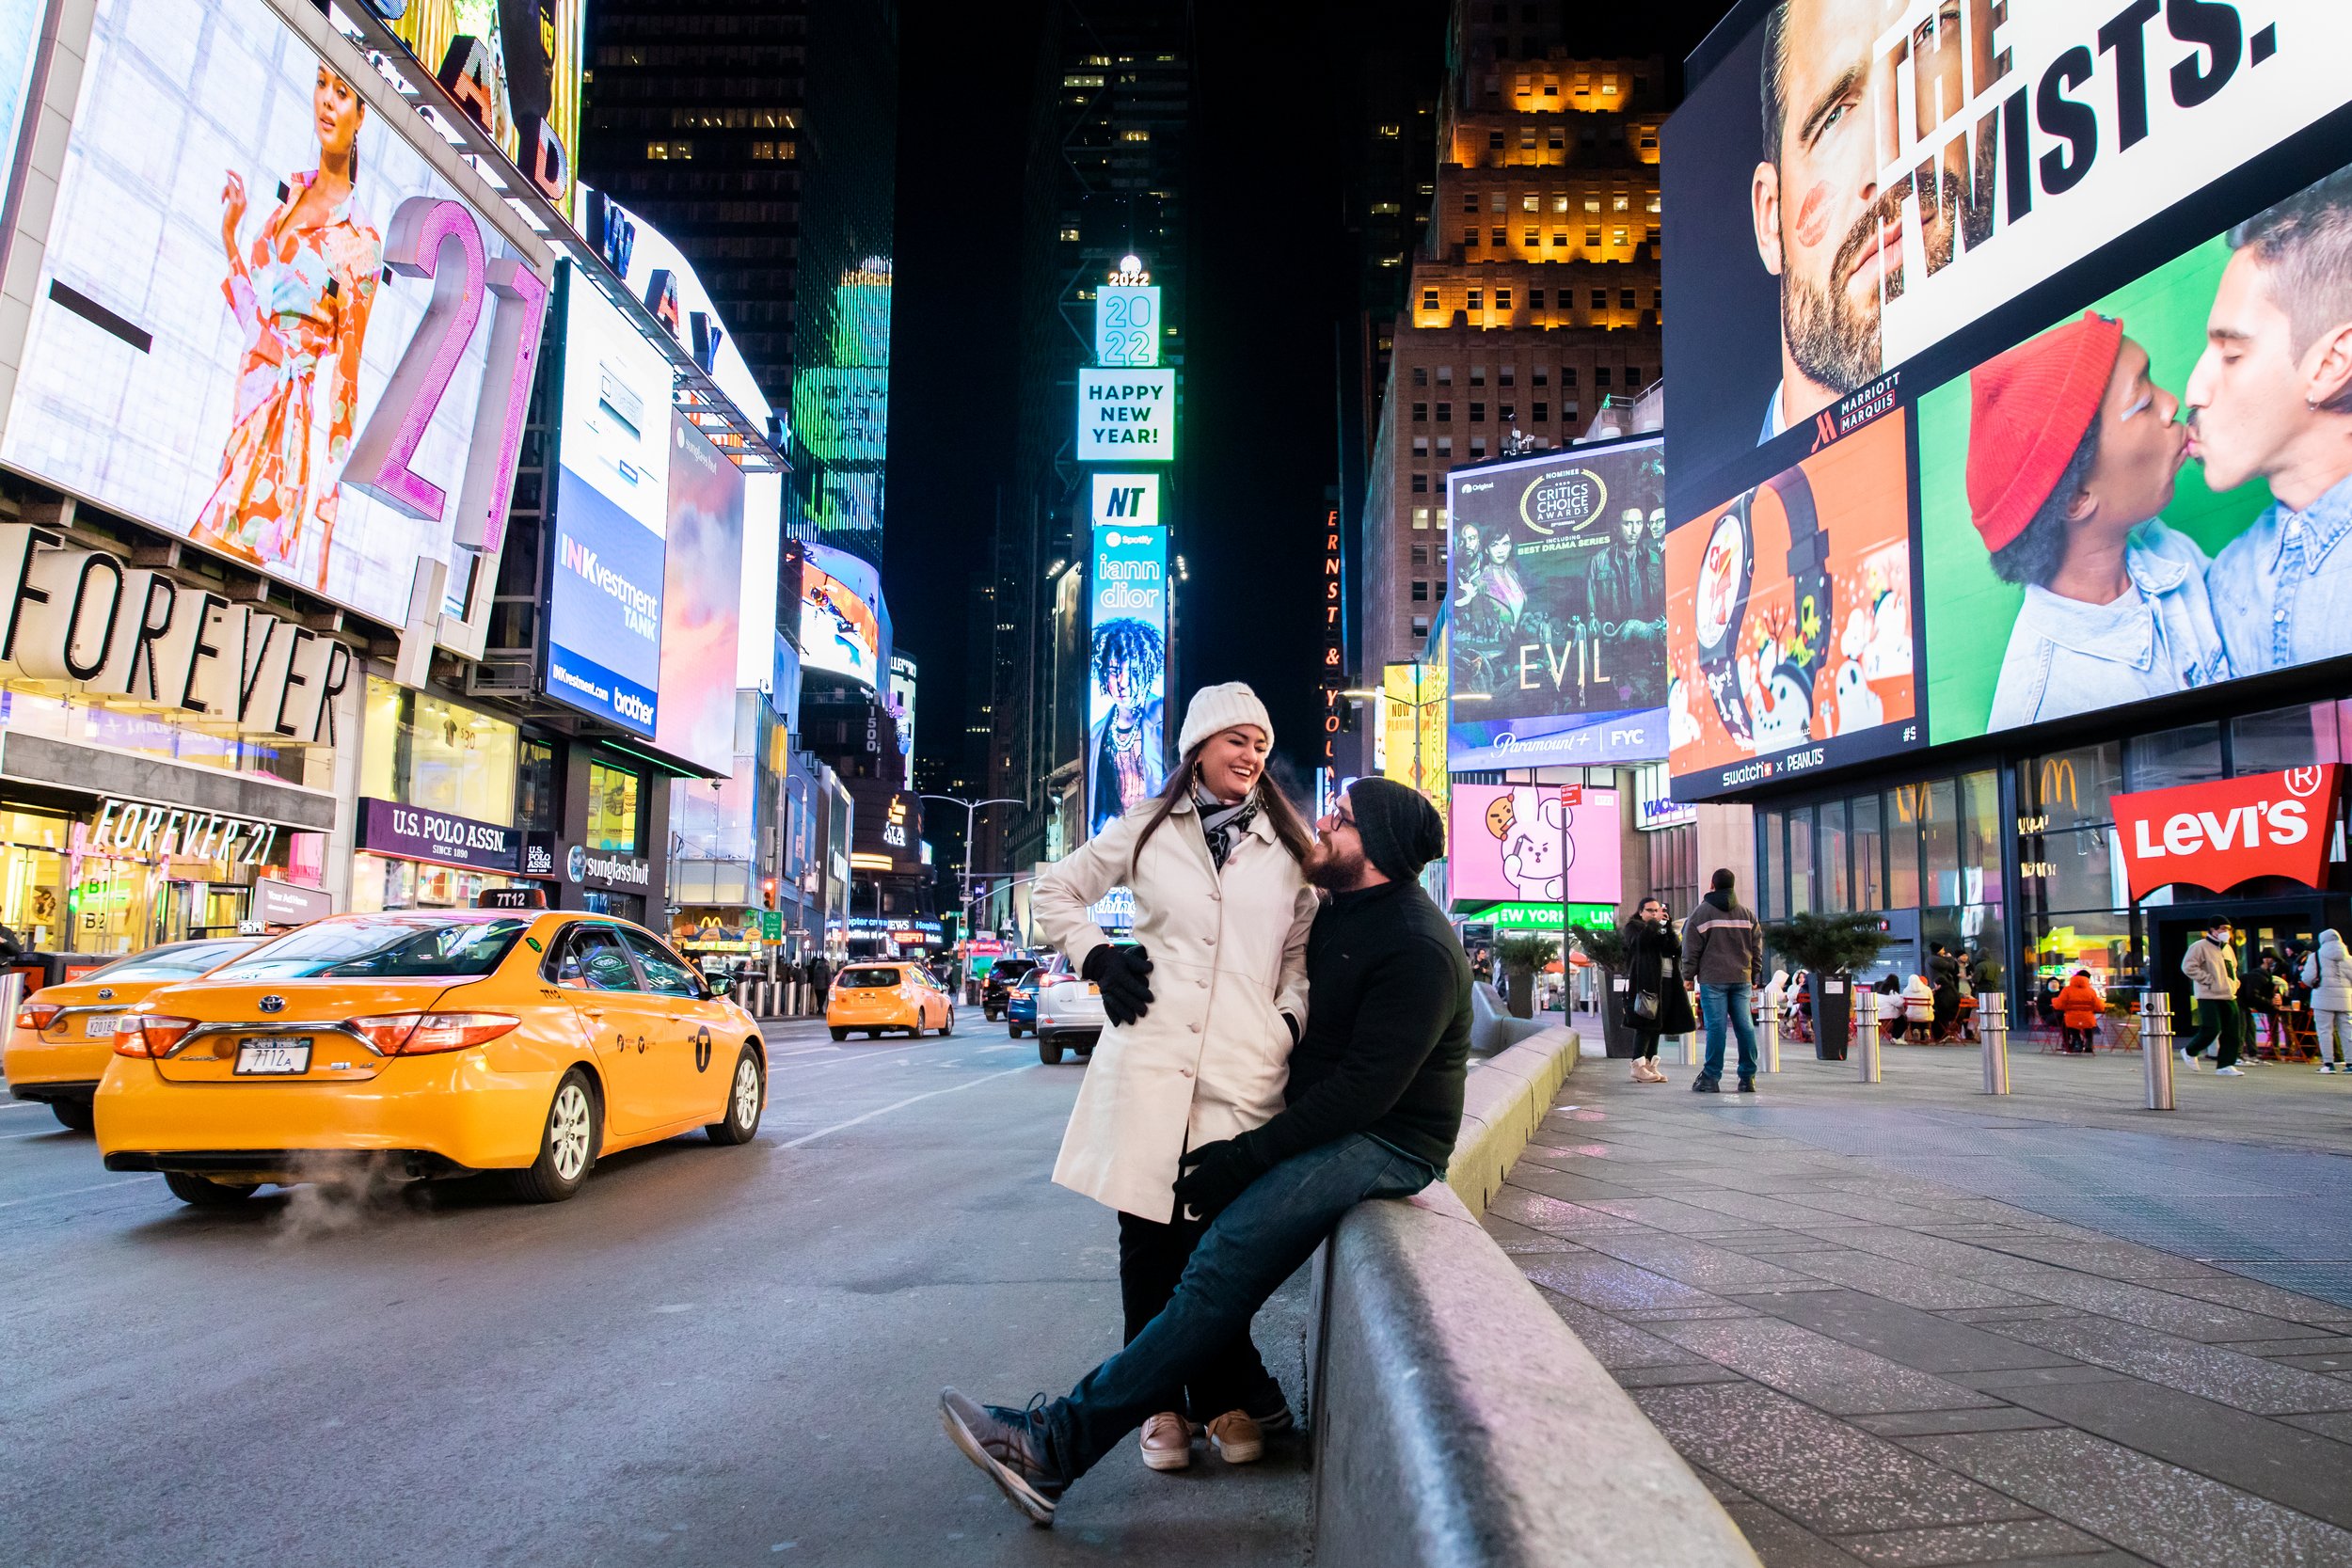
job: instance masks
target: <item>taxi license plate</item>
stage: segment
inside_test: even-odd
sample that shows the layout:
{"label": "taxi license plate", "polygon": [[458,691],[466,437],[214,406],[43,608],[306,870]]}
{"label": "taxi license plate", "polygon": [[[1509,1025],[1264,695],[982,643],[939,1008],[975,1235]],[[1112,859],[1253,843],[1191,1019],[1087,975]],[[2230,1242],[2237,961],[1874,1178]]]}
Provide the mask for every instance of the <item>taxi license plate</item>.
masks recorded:
{"label": "taxi license plate", "polygon": [[126,1031],[130,1023],[129,1017],[122,1015],[100,1015],[87,1017],[85,1021],[85,1037],[93,1039],[111,1037],[117,1033]]}
{"label": "taxi license plate", "polygon": [[298,1075],[308,1071],[313,1044],[312,1037],[300,1037],[245,1042],[239,1045],[234,1072],[239,1075]]}

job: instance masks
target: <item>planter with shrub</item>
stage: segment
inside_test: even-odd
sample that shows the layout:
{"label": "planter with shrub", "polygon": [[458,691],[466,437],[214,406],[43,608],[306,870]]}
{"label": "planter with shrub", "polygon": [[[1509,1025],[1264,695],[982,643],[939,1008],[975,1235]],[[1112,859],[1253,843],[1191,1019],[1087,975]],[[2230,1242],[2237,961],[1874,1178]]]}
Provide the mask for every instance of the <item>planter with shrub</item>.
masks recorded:
{"label": "planter with shrub", "polygon": [[1852,972],[1876,960],[1885,940],[1881,917],[1872,912],[1798,914],[1766,928],[1772,950],[1807,972],[1816,1054],[1820,1060],[1845,1060],[1851,1039]]}

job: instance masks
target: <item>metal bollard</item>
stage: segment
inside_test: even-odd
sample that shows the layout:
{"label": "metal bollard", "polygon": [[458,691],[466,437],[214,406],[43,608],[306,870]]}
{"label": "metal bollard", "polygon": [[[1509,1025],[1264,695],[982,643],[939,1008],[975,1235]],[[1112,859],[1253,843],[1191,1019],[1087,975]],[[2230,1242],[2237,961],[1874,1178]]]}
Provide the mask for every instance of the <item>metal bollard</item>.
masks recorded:
{"label": "metal bollard", "polygon": [[1780,1051],[1780,1021],[1776,1008],[1767,1005],[1762,1010],[1760,1049],[1762,1071],[1769,1073],[1781,1072]]}
{"label": "metal bollard", "polygon": [[2007,1095],[2011,1091],[2008,1053],[2008,1023],[2004,995],[1997,993],[1979,993],[1978,998],[1977,1022],[1979,1029],[1983,1081],[1981,1092],[1988,1095]]}
{"label": "metal bollard", "polygon": [[2140,1037],[2146,1106],[2149,1110],[2170,1111],[2175,1109],[2173,1080],[2173,1033],[2168,994],[2153,988],[2143,992]]}
{"label": "metal bollard", "polygon": [[1865,1084],[1883,1083],[1882,1038],[1878,1019],[1881,998],[1876,991],[1865,987],[1851,996],[1851,1010],[1855,1025],[1854,1054],[1858,1082]]}

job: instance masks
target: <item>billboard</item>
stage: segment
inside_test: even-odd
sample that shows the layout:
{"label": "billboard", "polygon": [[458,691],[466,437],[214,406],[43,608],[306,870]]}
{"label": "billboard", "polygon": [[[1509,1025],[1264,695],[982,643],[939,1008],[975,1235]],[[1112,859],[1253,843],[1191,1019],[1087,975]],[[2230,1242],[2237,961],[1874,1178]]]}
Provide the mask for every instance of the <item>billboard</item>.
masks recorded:
{"label": "billboard", "polygon": [[1095,358],[1104,367],[1148,368],[1159,365],[1161,334],[1160,288],[1155,285],[1104,285],[1098,287],[1095,299]]}
{"label": "billboard", "polygon": [[884,646],[879,571],[860,557],[825,546],[806,543],[802,547],[800,640],[804,668],[845,675],[872,687],[880,687],[880,663]]}
{"label": "billboard", "polygon": [[1667,705],[1675,799],[1695,800],[1815,768],[1879,755],[1921,742],[1914,671],[1913,557],[1905,514],[1906,420],[1899,412],[1880,420],[1670,533],[1666,552],[1669,683]]}
{"label": "billboard", "polygon": [[1618,793],[1614,788],[1586,787],[1566,791],[1577,798],[1571,805],[1559,785],[1456,784],[1453,788],[1447,859],[1450,894],[1454,901],[1514,901],[1620,905],[1622,900]]}
{"label": "billboard", "polygon": [[542,683],[548,697],[648,738],[658,735],[672,435],[671,371],[668,361],[582,275],[566,265],[559,453],[548,616],[548,653]]}
{"label": "billboard", "polygon": [[772,410],[691,261],[660,230],[605,194],[582,185],[579,190],[586,217],[585,233],[610,266],[739,408],[757,425],[765,427]]}
{"label": "billboard", "polygon": [[745,476],[682,413],[671,410],[658,716],[654,739],[660,750],[716,774],[728,774],[734,767],[735,703],[739,610],[739,576],[744,569]]}
{"label": "billboard", "polygon": [[1383,667],[1382,679],[1380,769],[1382,776],[1422,791],[1443,816],[1448,811],[1450,778],[1446,736],[1447,687],[1446,641],[1451,629],[1441,625],[1432,641],[1430,660],[1390,663]]}
{"label": "billboard", "polygon": [[1677,398],[1672,511],[1682,517],[1759,476],[1753,450],[1789,431],[1794,444],[1842,429],[1872,402],[1900,388],[1880,381],[2030,292],[2044,321],[2067,305],[2045,290],[2121,236],[2211,232],[2237,170],[2265,151],[2271,200],[2328,165],[2294,169],[2352,95],[2352,8],[2336,0],[2271,0],[2259,7],[2175,0],[2164,5],[2010,4],[1990,0],[1783,0],[1717,61],[1665,126],[1661,168],[1666,292],[1679,302],[1664,326],[1667,372],[1697,390]]}
{"label": "billboard", "polygon": [[540,189],[570,216],[572,154],[577,150],[582,81],[582,0],[405,0],[400,5],[377,4],[391,29],[420,60],[431,68],[457,103]]}
{"label": "billboard", "polygon": [[1168,462],[1175,457],[1175,371],[1079,369],[1075,458],[1081,462]]}
{"label": "billboard", "polygon": [[1166,721],[1166,642],[1168,627],[1168,530],[1163,526],[1100,520],[1093,531],[1089,594],[1090,625],[1087,769],[1089,835],[1100,833],[1128,809],[1154,796],[1166,782],[1169,736]]}
{"label": "billboard", "polygon": [[405,626],[421,568],[442,562],[453,585],[468,579],[466,547],[495,552],[502,537],[547,290],[529,265],[501,254],[500,232],[416,149],[439,135],[373,85],[365,95],[265,7],[251,0],[189,0],[161,9],[101,0],[32,300],[22,364],[0,445],[0,462],[389,626]]}
{"label": "billboard", "polygon": [[1665,754],[1666,656],[1662,439],[1653,436],[1604,448],[1573,448],[1447,475],[1453,768],[1462,769],[1653,759]]}
{"label": "billboard", "polygon": [[893,651],[888,661],[888,693],[896,712],[898,748],[902,755],[911,756],[914,749],[915,703],[918,675],[916,663],[911,656]]}

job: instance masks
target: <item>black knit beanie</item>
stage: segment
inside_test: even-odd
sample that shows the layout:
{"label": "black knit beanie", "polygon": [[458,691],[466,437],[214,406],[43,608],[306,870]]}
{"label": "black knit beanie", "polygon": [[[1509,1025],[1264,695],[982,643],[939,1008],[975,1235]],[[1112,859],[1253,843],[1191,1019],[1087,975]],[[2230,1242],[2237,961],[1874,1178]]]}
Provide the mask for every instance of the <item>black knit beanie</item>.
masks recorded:
{"label": "black knit beanie", "polygon": [[1359,778],[1348,786],[1348,799],[1367,858],[1375,867],[1393,880],[1402,882],[1414,880],[1425,864],[1445,855],[1444,825],[1425,796],[1405,784],[1383,778]]}

